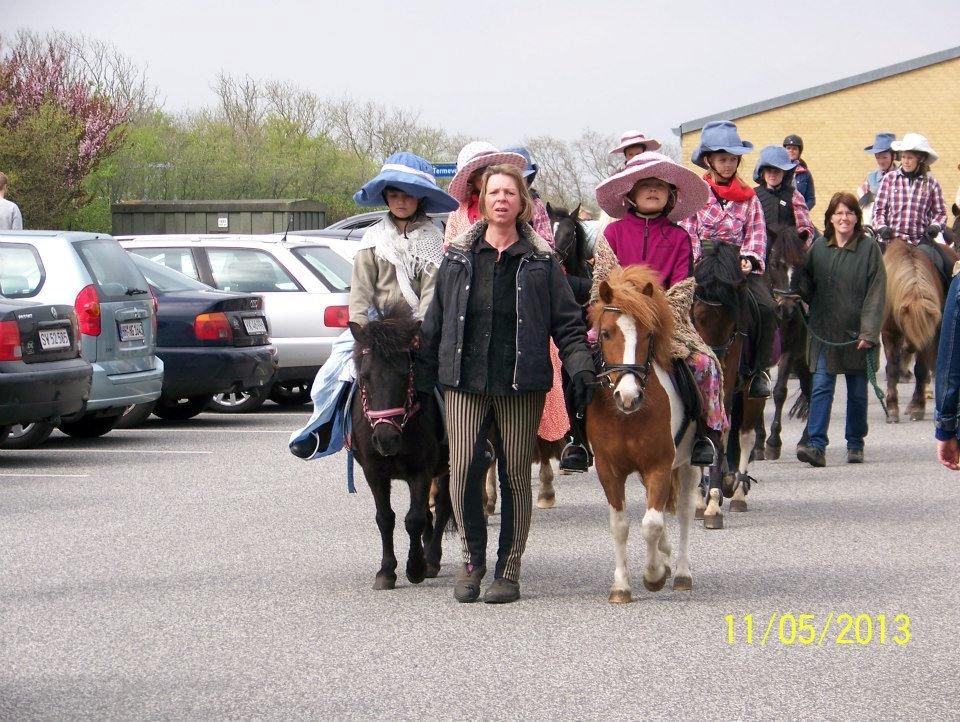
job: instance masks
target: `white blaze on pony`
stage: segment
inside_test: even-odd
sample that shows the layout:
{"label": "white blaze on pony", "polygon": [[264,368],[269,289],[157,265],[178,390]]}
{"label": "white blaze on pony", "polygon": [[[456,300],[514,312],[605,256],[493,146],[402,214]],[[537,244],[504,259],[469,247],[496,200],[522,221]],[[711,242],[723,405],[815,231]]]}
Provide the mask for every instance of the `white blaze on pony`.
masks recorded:
{"label": "white blaze on pony", "polygon": [[[639,407],[640,397],[640,391],[636,376],[629,373],[623,373],[616,387],[614,394],[624,411],[634,411]],[[637,361],[636,353],[637,349],[637,330],[635,321],[631,317],[624,315],[620,315],[616,322],[624,338],[623,365],[636,365]]]}

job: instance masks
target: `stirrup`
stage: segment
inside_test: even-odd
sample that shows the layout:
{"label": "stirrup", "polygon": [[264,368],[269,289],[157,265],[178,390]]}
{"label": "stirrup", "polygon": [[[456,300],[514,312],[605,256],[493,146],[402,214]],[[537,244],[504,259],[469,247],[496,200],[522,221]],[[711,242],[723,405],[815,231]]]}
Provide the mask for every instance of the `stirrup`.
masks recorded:
{"label": "stirrup", "polygon": [[[718,450],[716,445],[710,437],[706,435],[699,435],[695,437],[691,457],[691,463],[693,466],[704,467],[710,467],[714,465],[718,458]],[[711,451],[711,461],[702,463],[694,460],[694,453],[698,445],[704,441],[710,445]]]}

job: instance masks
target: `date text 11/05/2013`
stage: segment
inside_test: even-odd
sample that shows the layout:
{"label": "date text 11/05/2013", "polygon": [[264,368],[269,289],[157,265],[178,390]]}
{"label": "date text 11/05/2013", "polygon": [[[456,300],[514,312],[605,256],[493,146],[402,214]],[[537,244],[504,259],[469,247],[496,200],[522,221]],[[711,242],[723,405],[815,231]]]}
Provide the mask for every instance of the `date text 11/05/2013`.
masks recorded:
{"label": "date text 11/05/2013", "polygon": [[864,646],[892,644],[898,646],[905,646],[912,640],[910,616],[905,613],[889,614],[845,613],[830,613],[823,615],[774,611],[764,618],[750,614],[737,615],[731,614],[725,615],[727,644],[733,645],[738,643],[763,646],[778,644],[782,646],[823,646],[827,644]]}

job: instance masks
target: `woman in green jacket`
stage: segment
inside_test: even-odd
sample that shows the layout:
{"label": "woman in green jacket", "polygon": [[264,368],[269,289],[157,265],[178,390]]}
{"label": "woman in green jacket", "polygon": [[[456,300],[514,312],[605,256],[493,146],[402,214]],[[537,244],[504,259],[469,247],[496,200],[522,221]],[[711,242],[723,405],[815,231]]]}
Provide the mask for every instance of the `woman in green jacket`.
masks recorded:
{"label": "woman in green jacket", "polygon": [[[825,214],[826,235],[817,239],[808,253],[805,265],[794,279],[796,290],[810,305],[810,333],[808,343],[808,362],[814,374],[808,421],[809,446],[798,447],[797,458],[816,467],[825,466],[825,450],[828,442],[827,435],[837,373],[845,375],[847,388],[846,438],[848,463],[862,463],[864,439],[867,433],[867,398],[866,353],[879,343],[885,303],[886,275],[879,244],[862,228],[862,211],[855,196],[847,191],[833,195]],[[824,344],[822,340],[845,345],[839,346]]]}

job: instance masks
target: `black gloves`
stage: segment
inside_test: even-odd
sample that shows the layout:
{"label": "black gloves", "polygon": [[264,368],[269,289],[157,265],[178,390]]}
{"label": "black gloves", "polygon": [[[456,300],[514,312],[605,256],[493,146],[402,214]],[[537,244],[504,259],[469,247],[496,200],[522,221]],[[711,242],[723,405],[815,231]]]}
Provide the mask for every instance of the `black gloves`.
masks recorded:
{"label": "black gloves", "polygon": [[573,378],[573,395],[574,405],[578,412],[584,410],[591,403],[594,393],[594,387],[596,383],[596,374],[592,371],[584,370],[577,373]]}
{"label": "black gloves", "polygon": [[940,233],[942,229],[938,224],[931,224],[926,228],[925,234],[930,240],[935,240]]}
{"label": "black gloves", "polygon": [[893,239],[893,232],[891,228],[886,226],[876,229],[876,234],[878,238],[884,241],[888,241]]}

